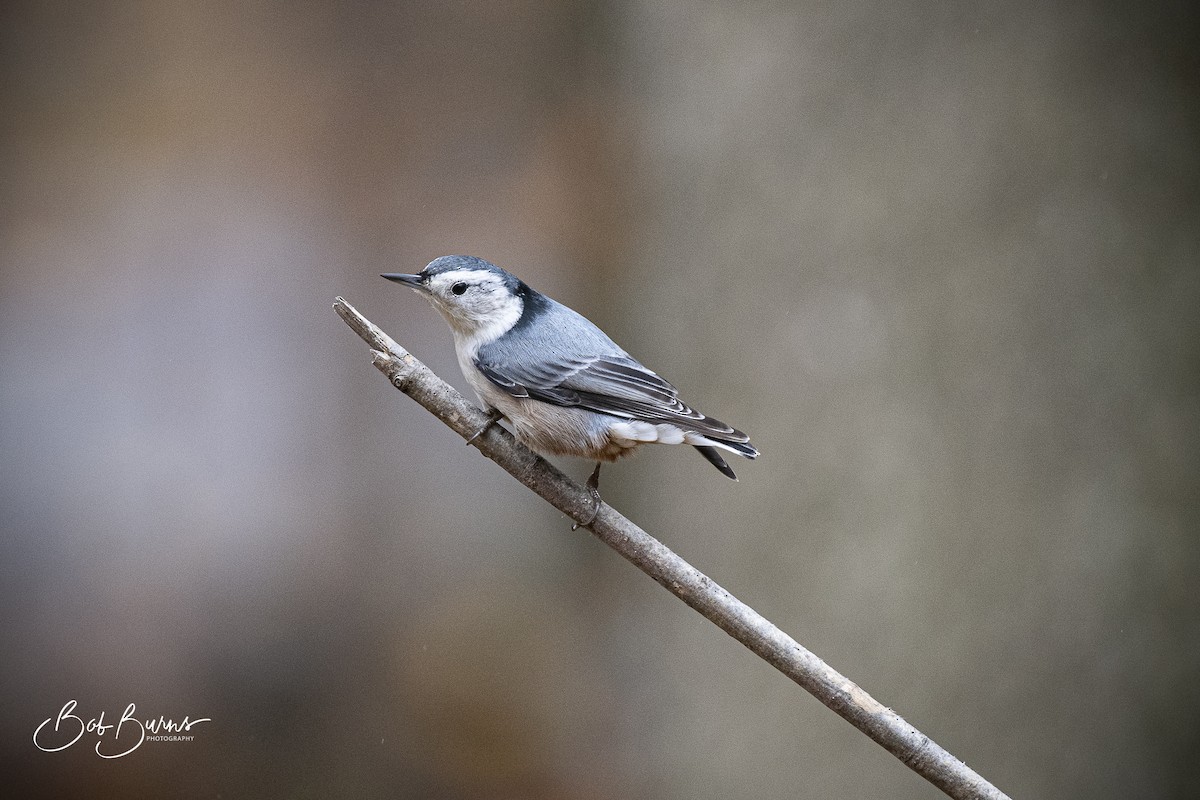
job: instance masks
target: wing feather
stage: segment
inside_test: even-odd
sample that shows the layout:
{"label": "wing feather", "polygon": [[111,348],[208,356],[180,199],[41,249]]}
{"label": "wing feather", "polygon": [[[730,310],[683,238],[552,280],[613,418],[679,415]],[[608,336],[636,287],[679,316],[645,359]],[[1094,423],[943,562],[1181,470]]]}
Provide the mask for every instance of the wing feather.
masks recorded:
{"label": "wing feather", "polygon": [[745,434],[717,420],[707,417],[682,403],[674,386],[628,355],[608,355],[586,358],[567,358],[541,361],[537,364],[499,365],[478,357],[474,364],[492,383],[514,397],[526,397],[566,407],[578,407],[605,414],[655,423],[666,422],[716,439],[740,443],[749,442]]}

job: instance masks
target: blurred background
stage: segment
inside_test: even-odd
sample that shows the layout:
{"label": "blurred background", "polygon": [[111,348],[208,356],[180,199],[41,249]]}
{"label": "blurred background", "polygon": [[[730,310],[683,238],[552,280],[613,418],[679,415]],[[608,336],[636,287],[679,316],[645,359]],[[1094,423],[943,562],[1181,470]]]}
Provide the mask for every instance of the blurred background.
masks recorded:
{"label": "blurred background", "polygon": [[[461,389],[447,327],[422,299],[378,278],[452,252],[484,256],[592,318],[698,407],[749,432],[764,454],[729,483],[691,450],[654,448],[605,472],[605,498],[1014,797],[1185,797],[1200,782],[1200,546],[1200,104],[1200,38],[1190,4],[521,2],[484,3],[9,2],[0,13],[0,495],[3,656],[0,743],[5,783],[19,797],[836,798],[940,796],[930,785],[512,480],[385,381],[329,304],[340,294]],[[75,698],[80,717],[205,718],[191,742],[149,742],[120,760],[97,758],[94,734],[56,754],[36,749],[32,731]],[[590,464],[559,462],[581,480]]]}

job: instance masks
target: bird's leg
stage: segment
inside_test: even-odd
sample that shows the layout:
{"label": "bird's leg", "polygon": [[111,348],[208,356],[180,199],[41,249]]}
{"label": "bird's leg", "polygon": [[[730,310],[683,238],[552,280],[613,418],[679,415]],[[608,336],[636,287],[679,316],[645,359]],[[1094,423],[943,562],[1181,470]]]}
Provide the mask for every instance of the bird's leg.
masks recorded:
{"label": "bird's leg", "polygon": [[488,419],[483,426],[466,440],[465,444],[468,446],[505,416],[498,409],[491,409],[488,416]]}
{"label": "bird's leg", "polygon": [[586,486],[594,501],[594,506],[592,515],[586,523],[575,523],[572,527],[573,532],[582,526],[589,526],[594,523],[599,513],[602,500],[598,488],[599,478],[602,462],[597,462],[596,467],[587,481]]}
{"label": "bird's leg", "polygon": [[602,462],[597,462],[596,466],[586,483],[586,486],[594,499],[598,508],[601,498],[598,488],[600,472],[602,466]]}

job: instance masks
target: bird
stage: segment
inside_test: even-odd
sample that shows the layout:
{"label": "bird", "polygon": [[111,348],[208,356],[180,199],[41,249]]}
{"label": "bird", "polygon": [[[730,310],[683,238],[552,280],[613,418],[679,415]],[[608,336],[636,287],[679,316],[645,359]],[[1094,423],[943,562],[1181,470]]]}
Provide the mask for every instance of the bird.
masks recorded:
{"label": "bird", "polygon": [[752,459],[760,455],[746,434],[681,402],[677,388],[628,354],[595,324],[570,308],[537,291],[503,268],[476,256],[450,255],[434,259],[417,274],[383,273],[381,277],[408,287],[425,297],[450,325],[460,370],[490,416],[484,426],[468,439],[468,444],[502,419],[507,419],[518,439],[540,454],[582,457],[597,463],[586,485],[594,501],[593,523],[600,510],[599,478],[601,465],[631,454],[647,443],[691,445],[721,473],[734,480],[738,479],[721,454],[721,450]]}

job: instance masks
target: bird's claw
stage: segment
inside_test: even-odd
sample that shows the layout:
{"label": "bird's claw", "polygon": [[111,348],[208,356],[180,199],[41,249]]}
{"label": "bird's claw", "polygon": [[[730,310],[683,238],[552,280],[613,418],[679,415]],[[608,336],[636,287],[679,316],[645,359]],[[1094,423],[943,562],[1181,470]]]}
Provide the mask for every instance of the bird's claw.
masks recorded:
{"label": "bird's claw", "polygon": [[596,467],[586,483],[586,487],[593,500],[593,511],[591,517],[585,522],[575,522],[572,526],[572,531],[576,530],[580,527],[587,527],[593,524],[599,516],[602,500],[598,489],[598,485],[601,463],[597,463]]}
{"label": "bird's claw", "polygon": [[502,413],[495,409],[493,409],[489,412],[488,419],[480,429],[466,439],[465,444],[469,446],[471,444],[493,426],[503,417]]}
{"label": "bird's claw", "polygon": [[599,515],[602,500],[599,494],[598,490],[589,487],[589,492],[593,499],[593,510],[591,515],[586,522],[575,522],[570,530],[574,531],[581,527],[589,527],[595,522]]}

